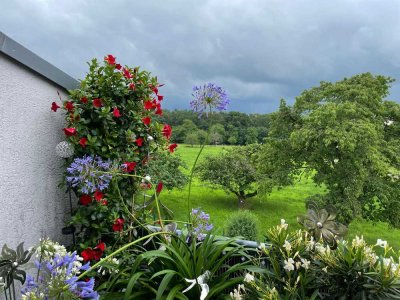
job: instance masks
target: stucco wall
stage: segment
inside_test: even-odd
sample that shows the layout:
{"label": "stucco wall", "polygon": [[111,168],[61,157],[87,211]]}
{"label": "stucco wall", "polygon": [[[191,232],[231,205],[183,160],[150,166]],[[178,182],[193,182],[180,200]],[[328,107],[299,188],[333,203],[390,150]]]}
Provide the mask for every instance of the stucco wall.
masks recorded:
{"label": "stucco wall", "polygon": [[5,243],[14,247],[20,242],[24,241],[27,247],[35,245],[42,236],[69,243],[67,238],[61,235],[61,229],[68,215],[68,200],[64,191],[58,188],[62,172],[63,160],[55,155],[55,145],[63,139],[63,118],[60,112],[55,113],[50,110],[51,102],[58,100],[57,89],[62,95],[64,100],[66,95],[62,88],[0,53],[0,246]]}

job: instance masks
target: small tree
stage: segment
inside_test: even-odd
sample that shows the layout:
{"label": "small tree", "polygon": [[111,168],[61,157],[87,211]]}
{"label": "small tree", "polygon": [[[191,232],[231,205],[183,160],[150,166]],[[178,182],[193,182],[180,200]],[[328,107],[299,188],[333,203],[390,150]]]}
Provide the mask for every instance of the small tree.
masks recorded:
{"label": "small tree", "polygon": [[188,133],[185,138],[184,143],[187,144],[191,145],[192,147],[196,144],[197,146],[199,143],[199,138],[197,133],[195,132],[191,132],[193,133]]}
{"label": "small tree", "polygon": [[243,206],[248,198],[252,197],[257,195],[256,177],[255,160],[258,147],[257,145],[250,145],[248,146],[239,147],[227,151],[215,156],[208,156],[200,163],[197,169],[198,174],[201,180],[222,188],[225,192],[236,194],[239,208]]}

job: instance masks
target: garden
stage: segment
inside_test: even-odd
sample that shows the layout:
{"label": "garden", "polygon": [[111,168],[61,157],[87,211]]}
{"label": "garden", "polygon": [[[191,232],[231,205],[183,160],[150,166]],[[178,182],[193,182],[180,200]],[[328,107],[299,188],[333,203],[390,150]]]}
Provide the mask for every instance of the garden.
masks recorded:
{"label": "garden", "polygon": [[[103,61],[91,60],[86,78],[81,81],[78,89],[70,91],[68,99],[60,99],[51,103],[49,113],[61,113],[65,118],[64,139],[55,149],[56,154],[64,159],[64,178],[59,186],[70,194],[71,216],[62,232],[72,237],[72,245],[63,245],[46,238],[41,239],[36,247],[25,249],[22,241],[15,250],[4,244],[0,256],[0,291],[6,299],[317,299],[400,299],[400,254],[399,250],[400,204],[400,104],[383,100],[389,93],[391,78],[364,73],[335,83],[322,82],[319,86],[303,92],[291,107],[282,100],[279,110],[271,115],[268,132],[262,142],[248,143],[244,146],[215,146],[216,137],[210,132],[205,132],[200,147],[174,143],[174,128],[162,121],[163,85],[147,71],[120,65],[113,55],[107,55]],[[193,88],[190,105],[194,113],[212,127],[213,113],[227,110],[230,100],[227,92],[216,84],[207,83]]]}

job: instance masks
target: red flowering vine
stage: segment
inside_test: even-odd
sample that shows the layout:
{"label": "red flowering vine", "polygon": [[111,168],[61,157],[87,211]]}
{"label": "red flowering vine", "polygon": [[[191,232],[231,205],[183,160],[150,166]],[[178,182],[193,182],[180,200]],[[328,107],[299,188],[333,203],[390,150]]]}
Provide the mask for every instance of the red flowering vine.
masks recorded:
{"label": "red flowering vine", "polygon": [[93,106],[97,108],[100,108],[103,104],[101,99],[100,98],[97,98],[93,99]]}
{"label": "red flowering vine", "polygon": [[69,137],[70,136],[76,135],[77,132],[76,129],[71,127],[72,128],[65,128],[63,129],[65,134],[65,135]]}
{"label": "red flowering vine", "polygon": [[121,231],[123,230],[123,226],[125,221],[123,220],[125,219],[119,218],[117,219],[116,219],[112,227],[112,229],[114,232]]}
{"label": "red flowering vine", "polygon": [[87,145],[88,139],[86,137],[82,137],[79,141],[79,143],[84,149]]}
{"label": "red flowering vine", "polygon": [[51,111],[52,109],[55,113],[59,107],[60,108],[59,104],[58,106],[56,102],[52,102],[51,109]]}
{"label": "red flowering vine", "polygon": [[118,118],[122,116],[121,115],[119,109],[116,107],[113,108],[113,113],[114,117]]}
{"label": "red flowering vine", "polygon": [[166,124],[165,124],[162,131],[163,135],[169,140],[171,138],[172,132],[172,127],[170,125]]}

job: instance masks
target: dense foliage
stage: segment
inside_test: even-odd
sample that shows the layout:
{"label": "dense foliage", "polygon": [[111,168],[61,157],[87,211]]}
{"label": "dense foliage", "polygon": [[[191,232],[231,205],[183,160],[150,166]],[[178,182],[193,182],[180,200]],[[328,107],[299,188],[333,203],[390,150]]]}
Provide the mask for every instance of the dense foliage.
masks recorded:
{"label": "dense foliage", "polygon": [[[89,72],[81,82],[79,88],[70,92],[69,98],[63,102],[62,108],[65,112],[67,126],[63,129],[67,140],[58,150],[61,156],[67,158],[66,163],[67,167],[66,180],[78,197],[79,201],[70,223],[76,227],[79,247],[85,260],[99,260],[103,253],[98,246],[103,242],[110,246],[123,243],[134,239],[137,233],[136,226],[141,223],[146,223],[146,216],[150,213],[155,214],[151,207],[143,207],[139,200],[143,200],[143,193],[148,192],[154,195],[157,184],[157,195],[161,192],[164,184],[166,188],[181,187],[186,183],[186,177],[180,172],[181,160],[177,157],[171,156],[169,152],[174,152],[177,144],[170,144],[172,129],[170,125],[157,122],[155,117],[162,115],[161,103],[164,97],[158,91],[162,85],[148,72],[136,68],[122,67],[111,54],[104,58],[103,64],[93,59],[89,65]],[[52,110],[56,111],[59,107],[55,101],[52,105]]]}
{"label": "dense foliage", "polygon": [[400,171],[400,104],[383,100],[388,95],[391,78],[364,73],[335,83],[322,82],[320,86],[304,91],[296,100],[293,106],[288,106],[283,100],[278,112],[271,115],[270,129],[267,141],[261,152],[259,166],[263,181],[263,191],[270,191],[273,186],[281,186],[293,183],[300,174],[305,173],[311,176],[316,184],[325,185],[329,190],[327,194],[322,196],[321,203],[334,205],[338,211],[340,220],[347,223],[357,216],[375,220],[387,220],[394,226],[399,226],[399,217],[392,211],[399,207],[400,191],[400,181],[394,177]]}
{"label": "dense foliage", "polygon": [[[210,132],[210,136],[214,136],[214,140],[209,140],[208,143],[213,145],[217,141],[218,144],[240,145],[246,145],[254,143],[262,143],[268,132],[269,128],[269,114],[247,114],[239,112],[215,112],[206,118],[199,118],[197,114],[191,111],[185,110],[175,110],[171,111],[165,110],[160,118],[162,122],[170,124],[174,126],[174,135],[171,140],[177,143],[200,144],[204,139],[204,132]],[[197,135],[200,141],[198,143],[192,135]],[[190,139],[186,140],[189,135]]]}
{"label": "dense foliage", "polygon": [[200,179],[213,185],[218,186],[227,192],[235,194],[237,198],[239,208],[244,206],[248,198],[253,197],[257,195],[257,186],[256,184],[257,174],[255,166],[259,145],[249,145],[231,149],[214,156],[208,156],[199,164],[196,170]]}
{"label": "dense foliage", "polygon": [[227,224],[226,229],[225,235],[229,237],[240,237],[247,240],[254,241],[258,240],[258,219],[256,215],[246,210],[242,210],[244,211],[239,211],[229,217]]}

